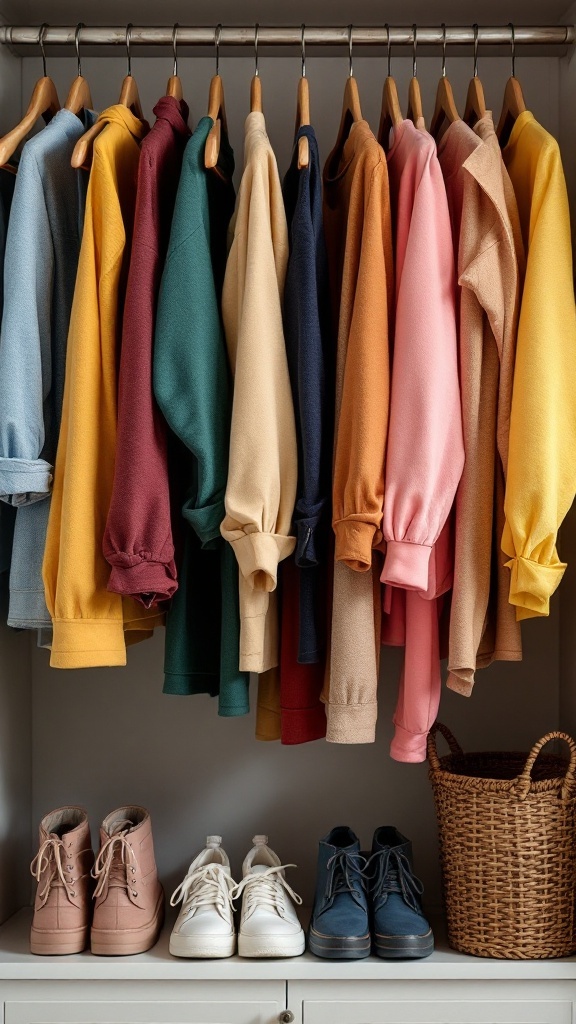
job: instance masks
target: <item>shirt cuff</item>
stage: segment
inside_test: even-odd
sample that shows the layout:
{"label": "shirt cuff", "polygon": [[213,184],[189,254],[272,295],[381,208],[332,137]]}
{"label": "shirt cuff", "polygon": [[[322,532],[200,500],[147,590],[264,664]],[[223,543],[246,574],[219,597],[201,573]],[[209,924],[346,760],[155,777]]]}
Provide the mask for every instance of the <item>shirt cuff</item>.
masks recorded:
{"label": "shirt cuff", "polygon": [[110,576],[107,588],[110,592],[134,598],[147,609],[163,601],[170,599],[176,591],[178,587],[174,562],[170,566],[158,561],[151,561],[142,559],[135,564],[129,565],[122,565],[112,564]]}
{"label": "shirt cuff", "polygon": [[333,525],[335,536],[335,560],[343,562],[354,571],[363,572],[368,571],[372,564],[372,553],[377,528],[372,524],[364,521],[351,519],[337,520]]}
{"label": "shirt cuff", "polygon": [[242,575],[250,588],[254,590],[271,592],[276,589],[278,566],[279,562],[291,554],[297,541],[294,537],[259,532],[245,533],[241,531],[222,531],[227,540],[231,543]]}
{"label": "shirt cuff", "polygon": [[326,741],[341,744],[362,744],[375,742],[375,734],[377,715],[377,702],[356,705],[332,704],[328,702],[327,707],[327,720]]}
{"label": "shirt cuff", "polygon": [[21,506],[31,504],[46,498],[50,494],[53,478],[53,467],[44,460],[27,460],[11,458],[0,458],[0,500],[15,506]]}
{"label": "shirt cuff", "polygon": [[427,760],[427,732],[420,734],[412,733],[400,726],[395,725],[395,733],[390,746],[390,755],[394,760],[405,763],[421,763]]}
{"label": "shirt cuff", "polygon": [[429,564],[432,547],[405,541],[390,540],[387,544],[386,555],[381,578],[381,582],[405,589],[426,592],[428,587]]}
{"label": "shirt cuff", "polygon": [[53,637],[50,664],[53,668],[69,669],[110,666],[124,666],[126,662],[126,649],[122,618],[112,620],[100,619],[69,620],[53,619]]}
{"label": "shirt cuff", "polygon": [[551,564],[543,564],[518,555],[504,564],[511,570],[509,602],[517,608],[516,614],[517,620],[540,616],[548,616],[550,598],[559,586],[566,567],[566,563],[558,562]]}

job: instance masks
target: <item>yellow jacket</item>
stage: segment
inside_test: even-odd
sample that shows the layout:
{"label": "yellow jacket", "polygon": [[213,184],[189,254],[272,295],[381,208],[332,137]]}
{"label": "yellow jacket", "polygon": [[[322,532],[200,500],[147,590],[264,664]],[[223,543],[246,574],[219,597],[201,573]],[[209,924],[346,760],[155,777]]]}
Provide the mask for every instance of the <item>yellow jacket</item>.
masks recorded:
{"label": "yellow jacket", "polygon": [[51,661],[52,667],[71,668],[126,664],[125,630],[135,631],[131,640],[143,639],[163,617],[107,590],[109,568],[101,549],[113,482],[116,440],[117,396],[117,361],[121,329],[121,297],[126,274],[131,226],[133,221],[140,139],[148,128],[125,107],[116,104],[99,115],[107,124],[94,143],[93,163],[88,188],[85,221],[69,331],[62,422],[55,467],[53,491],[43,568],[46,597],[54,628]]}
{"label": "yellow jacket", "polygon": [[518,117],[503,155],[517,198],[527,258],[526,275],[519,322],[510,427],[509,456],[502,549],[511,558],[507,564],[511,570],[510,602],[517,607],[517,619],[549,614],[549,600],[561,581],[566,565],[560,561],[556,549],[557,532],[576,494],[576,323],[568,201],[559,148],[554,138],[540,126],[527,110]]}

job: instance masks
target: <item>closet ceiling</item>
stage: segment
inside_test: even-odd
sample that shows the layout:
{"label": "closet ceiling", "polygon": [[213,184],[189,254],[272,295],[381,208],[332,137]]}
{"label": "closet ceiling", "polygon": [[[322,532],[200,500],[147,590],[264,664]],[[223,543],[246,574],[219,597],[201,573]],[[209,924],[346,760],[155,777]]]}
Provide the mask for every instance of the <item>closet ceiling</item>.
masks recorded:
{"label": "closet ceiling", "polygon": [[525,24],[560,22],[569,5],[563,0],[486,0],[481,3],[464,3],[460,0],[440,0],[431,7],[430,0],[413,0],[408,6],[404,0],[352,0],[241,0],[196,0],[193,4],[186,0],[103,0],[20,0],[4,0],[0,5],[0,18],[18,24],[36,24],[46,21],[56,24],[71,24],[81,20],[90,24],[121,24],[128,21],[141,24],[171,23],[177,21],[186,24],[211,24],[218,21],[231,24],[259,21],[265,24],[298,24],[304,21],[317,24],[345,24],[352,20],[365,24],[379,24],[386,20],[392,24],[406,24],[415,21],[423,24],[437,21],[440,16],[447,23],[459,24],[476,20],[481,24],[504,24],[510,21]]}

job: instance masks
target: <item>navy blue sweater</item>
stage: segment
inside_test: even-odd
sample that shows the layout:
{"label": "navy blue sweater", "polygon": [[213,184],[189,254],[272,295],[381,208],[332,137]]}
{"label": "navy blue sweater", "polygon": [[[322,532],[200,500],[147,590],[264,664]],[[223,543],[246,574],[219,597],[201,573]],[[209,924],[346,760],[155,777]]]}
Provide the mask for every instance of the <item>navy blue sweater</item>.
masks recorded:
{"label": "navy blue sweater", "polygon": [[[289,231],[290,249],[284,300],[284,328],[296,423],[298,450],[298,482],[294,521],[297,538],[295,557],[300,573],[298,663],[309,664],[321,660],[325,641],[325,601],[320,598],[326,574],[331,518],[330,504],[333,431],[333,360],[330,346],[328,272],[322,215],[322,178],[315,132],[311,126],[302,126],[298,132],[291,164],[284,179],[283,192]],[[298,139],[304,136],[309,140],[309,163],[307,168],[298,169]]]}

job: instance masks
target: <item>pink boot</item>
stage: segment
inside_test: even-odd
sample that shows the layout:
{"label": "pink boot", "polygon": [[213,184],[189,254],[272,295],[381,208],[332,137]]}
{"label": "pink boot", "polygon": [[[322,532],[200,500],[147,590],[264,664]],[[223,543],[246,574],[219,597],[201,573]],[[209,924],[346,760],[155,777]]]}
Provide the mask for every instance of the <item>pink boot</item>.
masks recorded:
{"label": "pink boot", "polygon": [[97,884],[94,895],[96,900],[91,933],[91,949],[95,955],[131,955],[146,951],[157,941],[164,919],[164,893],[158,878],[155,860],[150,815],[143,807],[127,806],[112,812],[102,823],[100,834],[100,850],[93,871]]}
{"label": "pink boot", "polygon": [[92,882],[90,874],[94,859],[86,811],[78,807],[64,807],[53,811],[43,818],[39,830],[39,850],[31,865],[31,871],[38,883],[36,894],[30,943],[31,953],[47,955],[79,953],[88,946],[91,910]]}

